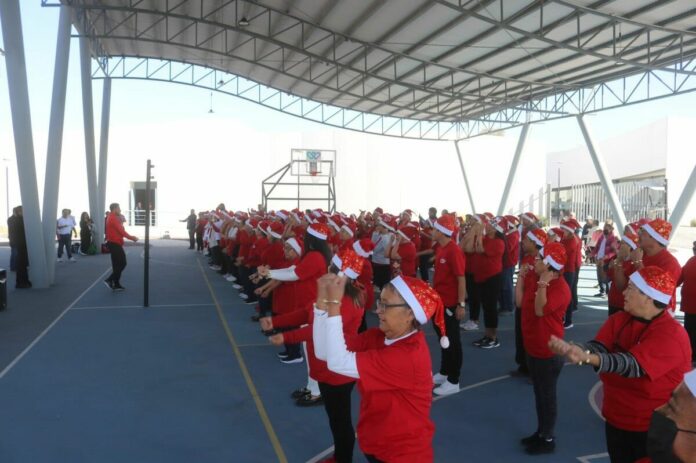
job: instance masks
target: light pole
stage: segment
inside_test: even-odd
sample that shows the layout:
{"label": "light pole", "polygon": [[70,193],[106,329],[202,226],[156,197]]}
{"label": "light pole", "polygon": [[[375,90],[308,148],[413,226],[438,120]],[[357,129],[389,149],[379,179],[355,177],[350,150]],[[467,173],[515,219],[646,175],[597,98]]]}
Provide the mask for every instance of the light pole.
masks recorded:
{"label": "light pole", "polygon": [[558,216],[559,223],[560,223],[561,217],[560,191],[561,184],[560,181],[560,174],[562,162],[558,162],[554,163],[557,165],[557,184],[556,201],[556,205]]}

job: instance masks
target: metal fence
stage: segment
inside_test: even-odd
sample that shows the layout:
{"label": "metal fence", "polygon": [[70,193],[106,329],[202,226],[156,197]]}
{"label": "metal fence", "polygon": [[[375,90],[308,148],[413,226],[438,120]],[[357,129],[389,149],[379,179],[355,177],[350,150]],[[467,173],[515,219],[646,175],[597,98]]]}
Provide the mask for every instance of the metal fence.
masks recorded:
{"label": "metal fence", "polygon": [[529,211],[533,212],[541,219],[549,219],[554,209],[554,205],[552,205],[552,190],[549,184],[544,187],[541,187],[536,194],[531,194],[527,200],[520,201],[517,208],[509,208],[507,213],[513,215],[519,215]]}

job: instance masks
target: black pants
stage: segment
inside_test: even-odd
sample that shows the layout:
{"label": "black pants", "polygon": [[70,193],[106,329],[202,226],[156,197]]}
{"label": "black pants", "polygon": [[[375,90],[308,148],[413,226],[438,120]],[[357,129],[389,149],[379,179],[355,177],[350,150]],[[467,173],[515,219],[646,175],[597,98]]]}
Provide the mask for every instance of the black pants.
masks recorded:
{"label": "black pants", "polygon": [[318,385],[324,402],[324,406],[329,419],[329,423],[334,442],[334,457],[337,463],[348,463],[352,462],[353,451],[355,442],[355,432],[353,427],[351,411],[351,393],[355,383],[352,382],[336,386],[321,382]]}
{"label": "black pants", "polygon": [[493,276],[481,283],[476,283],[479,287],[480,294],[484,315],[484,323],[486,328],[495,329],[498,327],[498,311],[497,309],[502,280],[502,274],[500,273]]}
{"label": "black pants", "polygon": [[[599,286],[599,290],[601,294],[605,294],[608,292],[609,286],[609,280],[606,280],[608,279],[602,277],[602,272],[601,274],[600,270],[598,266],[596,272],[597,274],[597,278]],[[604,275],[606,275],[606,271],[607,269],[605,266],[604,271]]]}
{"label": "black pants", "polygon": [[215,265],[221,266],[222,264],[222,253],[221,249],[219,245],[215,245],[211,250],[210,248],[211,258],[212,264]]}
{"label": "black pants", "polygon": [[72,234],[67,234],[63,235],[59,235],[58,244],[58,258],[61,258],[63,254],[63,247],[65,247],[68,259],[72,258],[71,241]]}
{"label": "black pants", "polygon": [[480,287],[474,281],[474,277],[472,273],[466,273],[465,275],[469,315],[470,320],[478,322],[480,315],[481,308],[481,304]]}
{"label": "black pants", "polygon": [[692,351],[692,362],[696,362],[696,314],[692,314],[686,313],[684,316],[684,326],[688,334],[690,340]]}
{"label": "black pants", "polygon": [[[462,350],[459,326],[459,322],[456,318],[456,305],[445,309],[444,317],[446,334],[451,345],[446,349],[441,349],[441,353],[440,374],[447,376],[447,380],[453,384],[458,384],[459,382],[463,357]],[[439,340],[442,335],[438,327],[433,324]]]}
{"label": "black pants", "polygon": [[610,305],[608,308],[608,316],[610,316],[618,312],[624,311],[624,308],[612,306]]}
{"label": "black pants", "polygon": [[574,305],[576,301],[575,297],[573,297],[572,292],[575,280],[578,278],[576,272],[563,272],[563,277],[566,282],[571,290],[571,300],[568,305],[565,313],[564,320],[566,325],[572,324],[572,313],[577,309]]}
{"label": "black pants", "polygon": [[372,264],[373,270],[373,284],[381,290],[390,280],[390,266],[387,264],[377,264],[373,262]]}
{"label": "black pants", "polygon": [[421,279],[427,282],[429,281],[429,270],[431,266],[430,259],[433,256],[427,254],[419,256],[419,273]]}
{"label": "black pants", "polygon": [[515,361],[518,365],[518,370],[523,373],[528,373],[529,370],[527,364],[527,357],[523,342],[523,337],[521,323],[521,315],[522,309],[518,307],[515,310]]}
{"label": "black pants", "polygon": [[16,288],[26,288],[31,286],[31,283],[29,279],[28,270],[29,261],[28,258],[28,252],[26,246],[22,247],[17,247],[16,255],[15,259],[16,279]]}
{"label": "black pants", "polygon": [[605,425],[605,433],[607,444],[607,448],[610,458],[611,463],[633,463],[647,456],[646,442],[647,440],[647,432],[638,432],[628,431],[617,428],[606,422]]}
{"label": "black pants", "polygon": [[121,275],[127,264],[126,257],[124,250],[122,246],[116,243],[110,242],[106,242],[110,252],[112,267],[112,273],[107,279],[107,281],[111,281],[115,285],[120,285],[120,279]]}
{"label": "black pants", "polygon": [[531,378],[533,382],[534,391],[538,424],[537,431],[543,438],[553,438],[557,414],[556,386],[558,378],[562,369],[564,362],[563,358],[559,356],[555,356],[547,359],[541,359],[527,355],[527,362]]}
{"label": "black pants", "polygon": [[91,245],[91,231],[88,229],[84,231],[81,230],[80,235],[80,249],[82,253],[87,254]]}
{"label": "black pants", "polygon": [[[272,292],[266,297],[259,297],[259,316],[270,316],[272,313],[272,300],[273,296]],[[267,283],[267,281],[262,280],[262,283]]]}
{"label": "black pants", "polygon": [[203,236],[203,234],[197,231],[196,230],[196,235],[197,251],[202,251],[204,247]]}
{"label": "black pants", "polygon": [[189,236],[189,240],[190,246],[189,244],[189,249],[195,249],[195,229],[189,229],[188,232]]}

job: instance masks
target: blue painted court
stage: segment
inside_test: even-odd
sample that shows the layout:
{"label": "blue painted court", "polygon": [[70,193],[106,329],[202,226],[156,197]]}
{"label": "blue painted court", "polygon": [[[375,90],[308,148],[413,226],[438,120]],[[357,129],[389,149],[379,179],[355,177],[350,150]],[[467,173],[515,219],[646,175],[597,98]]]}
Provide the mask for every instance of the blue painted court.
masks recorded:
{"label": "blue painted court", "polygon": [[[142,308],[142,246],[127,246],[129,264],[121,281],[128,291],[114,294],[101,283],[111,265],[107,255],[84,257],[76,263],[58,264],[56,286],[43,290],[15,291],[10,278],[9,308],[0,315],[0,462],[225,462],[316,461],[330,453],[331,439],[323,407],[298,408],[289,393],[306,382],[306,364],[283,365],[276,359],[277,348],[270,345],[249,317],[254,311],[240,299],[230,284],[208,268],[205,257],[188,250],[186,242],[155,240],[151,252],[151,308]],[[532,388],[526,381],[507,375],[514,366],[513,316],[502,316],[499,349],[481,350],[470,345],[479,332],[462,332],[464,344],[463,392],[434,401],[432,415],[436,428],[434,447],[437,462],[485,461],[606,462],[603,423],[592,405],[597,379],[590,369],[566,366],[560,378],[556,454],[532,458],[524,454],[517,441],[536,428]],[[594,270],[586,266],[580,279],[581,306],[567,337],[578,341],[590,339],[606,317],[605,301],[593,297]],[[433,334],[428,330],[434,365],[440,355]],[[7,260],[8,248],[2,248],[0,258]],[[354,405],[356,420],[359,397],[356,391]],[[354,461],[364,461],[358,451]]]}

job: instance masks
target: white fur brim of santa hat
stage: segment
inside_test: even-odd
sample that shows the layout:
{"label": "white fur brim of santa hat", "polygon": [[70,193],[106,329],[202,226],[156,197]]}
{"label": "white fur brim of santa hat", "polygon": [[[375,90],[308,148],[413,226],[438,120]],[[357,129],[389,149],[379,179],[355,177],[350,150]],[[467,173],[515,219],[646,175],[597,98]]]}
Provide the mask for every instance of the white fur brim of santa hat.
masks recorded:
{"label": "white fur brim of santa hat", "polygon": [[399,229],[397,233],[406,240],[409,241],[410,241],[409,237],[406,235],[400,230]]}
{"label": "white fur brim of santa hat", "polygon": [[328,224],[332,226],[337,232],[340,232],[340,228],[331,218],[327,219]]}
{"label": "white fur brim of santa hat", "polygon": [[696,369],[684,375],[684,382],[686,386],[690,391],[693,396],[696,397]]}
{"label": "white fur brim of santa hat", "polygon": [[397,231],[391,226],[382,220],[380,218],[378,221],[378,224],[382,226],[388,230],[392,232],[393,232]]}
{"label": "white fur brim of santa hat", "polygon": [[358,240],[353,243],[353,248],[355,252],[359,255],[364,258],[368,258],[372,255],[372,251],[368,252],[363,249]]}
{"label": "white fur brim of santa hat", "polygon": [[561,223],[560,228],[571,233],[575,233],[575,229],[572,228],[564,224],[562,224]]}
{"label": "white fur brim of santa hat", "polygon": [[624,242],[633,250],[637,249],[637,246],[635,242],[626,236],[625,235],[622,237],[622,241]]}
{"label": "white fur brim of santa hat", "polygon": [[298,242],[294,237],[291,237],[286,240],[287,244],[291,246],[295,251],[298,255],[302,255],[302,248]]}
{"label": "white fur brim of santa hat", "polygon": [[639,290],[652,299],[667,305],[669,304],[672,297],[672,295],[663,293],[650,286],[640,274],[637,270],[631,274],[629,278]]}
{"label": "white fur brim of santa hat", "polygon": [[493,221],[492,220],[491,224],[495,230],[504,235],[505,231],[497,222]]}
{"label": "white fur brim of santa hat", "polygon": [[536,223],[537,221],[536,217],[530,215],[526,213],[524,214],[522,214],[521,218],[532,224]]}
{"label": "white fur brim of santa hat", "polygon": [[337,276],[342,276],[344,275],[353,280],[357,279],[359,275],[353,270],[351,268],[347,268],[347,269],[339,271]]}
{"label": "white fur brim of santa hat", "polygon": [[565,267],[561,264],[557,262],[549,255],[544,257],[543,262],[548,265],[549,265],[555,269],[555,270],[560,271]]}
{"label": "white fur brim of santa hat", "polygon": [[669,240],[667,240],[661,235],[649,224],[645,223],[642,227],[647,233],[659,243],[663,245],[664,246],[668,246],[669,244]]}
{"label": "white fur brim of santa hat", "polygon": [[436,221],[435,221],[433,225],[435,229],[436,229],[447,236],[452,236],[453,232],[453,231],[448,229],[441,225]]}
{"label": "white fur brim of santa hat", "polygon": [[332,257],[331,262],[334,266],[340,270],[342,266],[342,261],[338,254],[336,254]]}
{"label": "white fur brim of santa hat", "polygon": [[[423,308],[416,297],[402,277],[395,277],[391,282],[408,305],[412,310],[417,321],[422,325],[426,324],[429,321]],[[449,340],[447,336],[443,336],[440,341],[441,346],[445,349],[449,347]]]}
{"label": "white fur brim of santa hat", "polygon": [[532,232],[528,232],[526,236],[538,246],[543,247],[544,245]]}
{"label": "white fur brim of santa hat", "polygon": [[346,225],[344,225],[340,228],[345,231],[352,237],[354,237],[354,234],[350,227]]}
{"label": "white fur brim of santa hat", "polygon": [[288,219],[288,215],[287,215],[281,211],[277,211],[275,214],[283,220],[287,220]]}
{"label": "white fur brim of santa hat", "polygon": [[317,238],[323,240],[325,240],[329,237],[325,234],[321,233],[310,226],[310,227],[307,228],[307,233]]}

